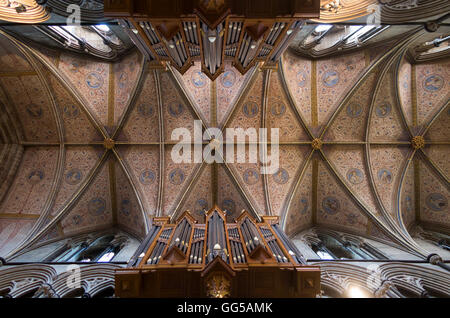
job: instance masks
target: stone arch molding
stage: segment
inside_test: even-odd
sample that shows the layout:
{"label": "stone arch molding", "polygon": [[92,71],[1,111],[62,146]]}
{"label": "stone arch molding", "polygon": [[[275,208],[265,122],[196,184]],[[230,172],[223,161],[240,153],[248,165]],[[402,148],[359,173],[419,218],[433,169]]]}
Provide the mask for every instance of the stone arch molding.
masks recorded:
{"label": "stone arch molding", "polygon": [[346,291],[351,286],[356,286],[366,292],[369,296],[379,298],[403,298],[407,297],[400,292],[397,286],[418,297],[430,297],[428,289],[439,291],[443,296],[450,297],[450,293],[448,289],[450,282],[450,278],[447,273],[441,270],[437,270],[420,265],[400,263],[400,262],[385,263],[381,265],[371,263],[366,267],[346,263],[328,262],[314,263],[320,265],[322,270],[321,279],[322,289],[327,288],[344,297]]}
{"label": "stone arch molding", "polygon": [[19,265],[9,268],[0,269],[0,290],[4,298],[17,298],[25,295],[35,290],[33,294],[32,298],[61,298],[68,295],[75,290],[82,289],[82,297],[87,298],[93,297],[105,290],[110,288],[114,288],[114,271],[121,266],[112,264],[101,264],[81,266],[79,268],[80,280],[79,284],[68,284],[68,280],[72,279],[73,272],[69,270],[61,271],[58,267],[58,272],[53,266],[42,264],[34,264],[30,265]]}

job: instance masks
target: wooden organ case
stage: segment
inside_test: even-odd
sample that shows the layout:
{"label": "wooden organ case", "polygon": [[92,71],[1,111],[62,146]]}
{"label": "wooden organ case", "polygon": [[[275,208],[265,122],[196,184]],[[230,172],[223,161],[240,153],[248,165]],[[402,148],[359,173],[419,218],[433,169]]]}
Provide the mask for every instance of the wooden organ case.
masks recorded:
{"label": "wooden organ case", "polygon": [[224,71],[224,61],[229,60],[243,74],[260,61],[267,68],[276,68],[280,56],[302,25],[302,19],[319,18],[320,0],[144,0],[105,0],[104,5],[105,16],[118,19],[136,45],[149,60],[157,61],[162,65],[169,64],[183,74],[193,65],[194,61],[201,60],[202,70],[212,81]]}
{"label": "wooden organ case", "polygon": [[156,217],[153,221],[153,227],[129,264],[130,267],[116,270],[115,277],[116,297],[213,297],[219,298],[228,297],[315,297],[320,291],[320,270],[318,266],[305,265],[305,261],[299,251],[278,226],[278,217],[264,216],[261,222],[257,222],[248,212],[244,211],[234,223],[226,223],[226,213],[216,206],[205,214],[205,223],[198,224],[188,211],[184,212],[173,225],[168,217]]}

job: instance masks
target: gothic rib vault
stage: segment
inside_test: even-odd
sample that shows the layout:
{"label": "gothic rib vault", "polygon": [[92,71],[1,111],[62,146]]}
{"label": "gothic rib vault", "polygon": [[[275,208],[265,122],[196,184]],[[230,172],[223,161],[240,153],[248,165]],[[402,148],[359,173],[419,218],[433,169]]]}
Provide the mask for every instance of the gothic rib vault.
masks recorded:
{"label": "gothic rib vault", "polygon": [[[213,83],[201,72],[198,64],[182,76],[172,69],[153,68],[136,50],[118,62],[111,63],[26,45],[5,34],[1,35],[0,102],[9,117],[2,117],[2,162],[7,162],[9,176],[0,186],[0,257],[11,258],[17,252],[68,236],[117,226],[142,240],[149,228],[153,216],[170,215],[174,218],[187,209],[197,218],[215,204],[228,211],[232,219],[244,209],[257,215],[278,215],[285,230],[292,235],[313,226],[325,227],[364,236],[398,246],[425,258],[429,253],[417,245],[409,233],[415,224],[448,233],[450,222],[448,206],[449,188],[449,166],[446,157],[449,152],[449,59],[413,64],[405,57],[408,48],[427,36],[423,31],[413,30],[388,48],[354,50],[345,54],[318,59],[301,58],[289,49],[284,55],[278,70],[256,68],[242,76],[228,64],[225,72]],[[170,139],[173,128],[186,127],[192,132],[194,119],[200,119],[205,127],[280,128],[280,171],[274,175],[260,175],[258,164],[242,163],[206,164],[175,164],[169,156],[175,142]],[[6,155],[12,147],[15,155]]]}

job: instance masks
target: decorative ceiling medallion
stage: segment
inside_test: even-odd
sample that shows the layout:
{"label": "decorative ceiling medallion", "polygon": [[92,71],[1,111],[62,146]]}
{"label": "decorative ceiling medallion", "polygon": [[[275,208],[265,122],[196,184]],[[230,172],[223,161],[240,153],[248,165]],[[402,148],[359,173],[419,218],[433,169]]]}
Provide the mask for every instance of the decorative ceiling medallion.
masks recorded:
{"label": "decorative ceiling medallion", "polygon": [[139,177],[139,180],[142,184],[147,185],[152,184],[155,180],[155,174],[152,170],[148,169],[147,169],[143,171],[142,171]]}
{"label": "decorative ceiling medallion", "polygon": [[423,136],[414,136],[411,141],[411,143],[414,149],[420,149],[424,147],[425,145],[425,141]]}
{"label": "decorative ceiling medallion", "polygon": [[312,141],[311,145],[314,150],[320,150],[322,146],[323,143],[322,143],[321,139],[317,138],[316,138]]}
{"label": "decorative ceiling medallion", "polygon": [[74,225],[78,225],[82,223],[83,219],[83,217],[81,215],[77,214],[73,216],[72,219],[72,224]]}
{"label": "decorative ceiling medallion", "polygon": [[33,184],[33,185],[38,183],[43,180],[44,176],[44,172],[40,170],[33,170],[28,174],[27,181],[28,183]]}
{"label": "decorative ceiling medallion", "polygon": [[247,118],[251,118],[255,117],[258,113],[259,109],[258,105],[254,102],[253,101],[249,101],[245,103],[242,109],[242,111]]}
{"label": "decorative ceiling medallion", "polygon": [[97,89],[101,88],[103,85],[103,79],[102,75],[96,72],[90,72],[86,77],[86,83],[90,88]]}
{"label": "decorative ceiling medallion", "polygon": [[236,205],[234,201],[235,200],[233,200],[229,198],[225,198],[222,202],[222,208],[225,212],[226,210],[227,215],[231,215],[235,213],[235,209]]}
{"label": "decorative ceiling medallion", "polygon": [[74,118],[78,117],[79,113],[79,109],[76,105],[72,104],[68,105],[65,105],[63,109],[63,112],[66,117],[70,118]]}
{"label": "decorative ceiling medallion", "polygon": [[173,102],[169,104],[169,106],[167,110],[169,114],[173,117],[177,118],[178,117],[184,112],[184,105],[178,102]]}
{"label": "decorative ceiling medallion", "polygon": [[298,86],[303,87],[307,86],[306,85],[307,79],[308,77],[306,72],[302,70],[298,72],[296,76]]}
{"label": "decorative ceiling medallion", "polygon": [[389,184],[391,183],[393,178],[392,174],[389,170],[385,169],[380,169],[377,174],[378,178],[381,182],[385,184]]}
{"label": "decorative ceiling medallion", "polygon": [[286,111],[286,106],[280,101],[276,101],[272,104],[271,109],[272,116],[273,115],[279,117],[283,115]]}
{"label": "decorative ceiling medallion", "polygon": [[229,88],[233,86],[236,80],[236,75],[234,71],[230,70],[224,72],[221,77],[221,81],[222,85],[226,88]]}
{"label": "decorative ceiling medallion", "polygon": [[114,140],[110,138],[106,138],[103,143],[104,148],[105,148],[109,150],[113,148],[114,148],[115,144],[115,141]]}
{"label": "decorative ceiling medallion", "polygon": [[376,115],[381,118],[384,118],[388,116],[391,112],[391,106],[389,103],[385,102],[385,103],[380,104],[376,106],[375,111]]}
{"label": "decorative ceiling medallion", "polygon": [[327,87],[332,87],[336,85],[339,81],[339,74],[337,71],[333,70],[328,70],[330,71],[326,71],[323,76],[322,79],[324,83]]}
{"label": "decorative ceiling medallion", "polygon": [[325,211],[328,214],[333,215],[337,213],[339,211],[340,205],[339,201],[336,198],[332,197],[325,197],[322,202],[322,207]]}
{"label": "decorative ceiling medallion", "polygon": [[191,80],[193,84],[196,88],[200,88],[206,85],[206,80],[207,79],[204,73],[200,71],[194,71],[191,76]]}
{"label": "decorative ceiling medallion", "polygon": [[259,174],[257,170],[250,168],[246,170],[245,170],[243,174],[243,176],[244,182],[250,185],[252,185],[256,184],[259,180]]}
{"label": "decorative ceiling medallion", "polygon": [[355,184],[360,184],[363,180],[363,175],[362,171],[356,168],[352,168],[348,170],[347,174],[347,178],[350,183]]}
{"label": "decorative ceiling medallion", "polygon": [[429,76],[424,79],[423,84],[424,89],[431,92],[438,91],[444,86],[444,80],[441,76],[434,74]]}
{"label": "decorative ceiling medallion", "polygon": [[41,118],[43,114],[43,111],[41,107],[40,106],[33,103],[31,103],[26,106],[26,110],[29,115],[34,118]]}
{"label": "decorative ceiling medallion", "polygon": [[347,111],[347,115],[352,118],[356,118],[360,116],[362,112],[362,106],[358,103],[352,103],[348,105],[346,111]]}
{"label": "decorative ceiling medallion", "polygon": [[433,194],[429,194],[426,198],[426,204],[431,210],[436,211],[446,211],[448,212],[447,208],[448,206],[448,201],[446,197],[439,193],[431,193]]}
{"label": "decorative ceiling medallion", "polygon": [[100,198],[93,198],[88,204],[88,211],[91,215],[96,216],[98,216],[104,213],[106,209],[106,203],[104,199]]}
{"label": "decorative ceiling medallion", "polygon": [[404,203],[406,212],[408,212],[408,213],[413,211],[413,203],[412,198],[408,195],[406,196],[405,197]]}
{"label": "decorative ceiling medallion", "polygon": [[137,109],[139,114],[143,117],[152,117],[154,113],[155,113],[154,108],[151,104],[146,103],[142,103],[140,104],[139,104]]}
{"label": "decorative ceiling medallion", "polygon": [[281,168],[276,172],[276,173],[272,175],[274,181],[279,184],[286,184],[289,179],[289,174],[285,169]]}
{"label": "decorative ceiling medallion", "polygon": [[171,183],[175,185],[179,185],[183,183],[185,178],[185,174],[184,173],[181,169],[177,168],[175,169],[173,169],[169,174],[169,179]]}
{"label": "decorative ceiling medallion", "polygon": [[309,204],[308,199],[304,197],[303,196],[300,200],[300,204],[302,207],[300,210],[300,214],[303,215],[304,215],[308,212]]}
{"label": "decorative ceiling medallion", "polygon": [[206,211],[208,207],[208,203],[206,199],[202,198],[201,198],[197,200],[195,204],[195,210],[194,210],[196,214],[200,216],[204,216],[205,214],[205,209]]}
{"label": "decorative ceiling medallion", "polygon": [[131,203],[129,199],[123,199],[120,204],[119,212],[123,215],[125,216],[129,216],[131,212],[132,207]]}
{"label": "decorative ceiling medallion", "polygon": [[82,172],[78,169],[75,168],[70,170],[66,173],[64,180],[67,181],[65,182],[71,185],[75,185],[79,183],[82,180],[83,176]]}

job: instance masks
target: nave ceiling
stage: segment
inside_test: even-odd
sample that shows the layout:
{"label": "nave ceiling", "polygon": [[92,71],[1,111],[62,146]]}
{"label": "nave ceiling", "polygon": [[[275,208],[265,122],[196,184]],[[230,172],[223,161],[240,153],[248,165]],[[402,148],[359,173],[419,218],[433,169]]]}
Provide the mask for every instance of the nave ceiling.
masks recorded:
{"label": "nave ceiling", "polygon": [[[228,211],[230,218],[237,217],[243,209],[258,215],[278,215],[285,230],[291,235],[314,226],[331,228],[396,244],[422,256],[429,255],[410,238],[409,232],[416,224],[448,233],[450,226],[449,201],[449,126],[450,66],[448,58],[417,63],[407,56],[411,47],[429,40],[431,35],[422,31],[410,31],[390,44],[358,49],[317,59],[298,54],[294,48],[286,50],[278,69],[255,68],[242,77],[230,64],[215,82],[211,82],[201,71],[198,63],[182,76],[170,67],[162,69],[144,61],[139,52],[133,51],[117,62],[93,60],[73,53],[26,45],[6,34],[0,35],[0,101],[2,109],[0,161],[9,169],[1,170],[0,199],[0,256],[12,255],[19,247],[29,247],[76,234],[117,227],[142,239],[150,227],[152,217],[168,215],[175,218],[187,209],[198,219],[215,204]],[[244,163],[210,164],[206,163],[178,164],[171,160],[172,130],[183,126],[193,132],[193,120],[202,120],[204,128],[280,128],[280,171],[273,175],[259,174],[260,164]]]}

